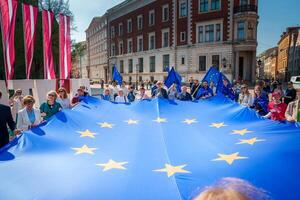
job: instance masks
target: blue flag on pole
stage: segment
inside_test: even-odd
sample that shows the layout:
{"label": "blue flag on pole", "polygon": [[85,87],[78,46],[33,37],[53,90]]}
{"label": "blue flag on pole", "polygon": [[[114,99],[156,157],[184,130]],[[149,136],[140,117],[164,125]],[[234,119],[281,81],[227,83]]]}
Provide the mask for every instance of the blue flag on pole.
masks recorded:
{"label": "blue flag on pole", "polygon": [[202,78],[202,82],[205,81],[206,81],[210,84],[212,81],[216,87],[217,83],[218,85],[219,80],[219,76],[220,72],[219,71],[216,67],[212,66],[207,72],[203,79]]}
{"label": "blue flag on pole", "polygon": [[123,80],[122,77],[117,68],[115,64],[113,67],[112,75],[112,79],[113,81],[117,81],[119,85],[122,85]]}
{"label": "blue flag on pole", "polygon": [[82,200],[115,199],[172,200],[191,199],[202,191],[218,182],[224,182],[224,188],[228,180],[237,180],[251,182],[259,191],[254,190],[250,187],[234,188],[251,200],[261,200],[268,196],[273,199],[286,200],[295,200],[300,199],[300,186],[299,182],[300,172],[300,131],[299,124],[282,123],[261,119],[253,110],[239,105],[221,96],[217,96],[210,99],[197,102],[171,102],[163,99],[135,102],[129,105],[123,104],[115,104],[90,97],[71,110],[64,110],[56,115],[46,124],[25,132],[6,147],[0,150],[0,200],[44,200],[63,199]]}
{"label": "blue flag on pole", "polygon": [[166,79],[164,84],[169,88],[175,83],[177,86],[177,91],[181,92],[181,85],[182,77],[177,73],[173,67],[168,71],[168,77]]}

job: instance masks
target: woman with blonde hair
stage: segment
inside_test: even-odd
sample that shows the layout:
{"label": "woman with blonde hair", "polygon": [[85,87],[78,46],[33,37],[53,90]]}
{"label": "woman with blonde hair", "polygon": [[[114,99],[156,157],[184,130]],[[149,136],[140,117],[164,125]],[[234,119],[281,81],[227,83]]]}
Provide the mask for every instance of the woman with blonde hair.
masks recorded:
{"label": "woman with blonde hair", "polygon": [[62,87],[58,89],[58,96],[57,101],[61,106],[63,109],[67,109],[71,108],[71,103],[69,97],[68,99],[68,95],[67,92],[65,88]]}
{"label": "woman with blonde hair", "polygon": [[50,118],[62,109],[61,105],[56,101],[57,99],[57,93],[54,91],[52,90],[47,93],[47,101],[42,104],[41,104],[40,108],[41,116],[42,116],[44,120],[48,120]]}
{"label": "woman with blonde hair", "polygon": [[251,107],[253,104],[253,98],[248,89],[248,86],[244,84],[244,85],[241,86],[241,94],[240,92],[238,102],[242,105],[247,107]]}
{"label": "woman with blonde hair", "polygon": [[42,120],[41,121],[41,117],[40,110],[35,108],[34,107],[35,100],[32,96],[28,95],[23,98],[23,105],[26,107],[24,108],[18,112],[17,127],[18,130],[22,131],[26,131],[39,125]]}

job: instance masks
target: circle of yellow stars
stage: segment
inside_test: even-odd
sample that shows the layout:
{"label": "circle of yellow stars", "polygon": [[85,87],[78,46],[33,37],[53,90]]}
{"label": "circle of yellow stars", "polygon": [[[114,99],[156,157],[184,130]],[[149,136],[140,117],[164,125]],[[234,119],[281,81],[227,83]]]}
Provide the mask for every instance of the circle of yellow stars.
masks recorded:
{"label": "circle of yellow stars", "polygon": [[[178,165],[174,165],[166,163],[163,168],[158,169],[154,169],[153,172],[166,173],[167,177],[171,177],[176,174],[187,174],[192,173],[184,168],[188,165],[186,164]],[[117,161],[110,159],[105,163],[99,163],[95,165],[101,167],[103,172],[115,169],[116,170],[127,170],[126,166],[130,163],[127,161]],[[243,160],[249,157],[241,156],[239,152],[235,152],[230,154],[225,154],[219,153],[217,158],[212,159],[211,161],[225,161],[228,165],[232,165],[236,160]],[[89,146],[85,144],[81,147],[72,147],[71,149],[75,151],[75,155],[85,154],[94,155],[96,150],[99,150],[93,147],[89,147]],[[252,146],[256,143],[266,141],[265,139],[260,139],[255,137],[248,139],[239,139],[239,142],[235,143],[238,145],[247,144]],[[90,138],[95,139],[97,133],[93,132],[88,129],[82,131],[75,131],[80,134],[80,138],[84,138],[86,137]],[[232,130],[231,135],[236,135],[243,136],[247,134],[254,133],[246,128],[239,130]],[[229,126],[224,122],[216,122],[209,125],[210,127],[218,129]],[[101,122],[97,124],[102,128],[112,129],[115,125],[111,123],[107,122]],[[192,118],[190,119],[186,119],[181,122],[187,125],[191,125],[199,122],[196,118]],[[140,120],[131,119],[123,121],[129,125],[138,125]],[[168,122],[166,118],[158,117],[152,121],[159,124]]]}

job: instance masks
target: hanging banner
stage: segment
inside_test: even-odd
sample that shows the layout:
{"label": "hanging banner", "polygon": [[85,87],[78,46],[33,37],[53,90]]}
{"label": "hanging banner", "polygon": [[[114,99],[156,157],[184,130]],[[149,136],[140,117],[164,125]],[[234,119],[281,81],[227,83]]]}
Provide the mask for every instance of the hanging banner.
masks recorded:
{"label": "hanging banner", "polygon": [[23,19],[24,39],[25,54],[26,74],[26,78],[29,79],[31,70],[32,62],[34,53],[34,49],[36,37],[36,26],[38,14],[38,8],[31,5],[23,4]]}
{"label": "hanging banner", "polygon": [[68,79],[70,78],[71,66],[71,46],[70,27],[70,18],[71,17],[60,14],[60,31],[59,36],[60,40],[59,44],[60,54],[60,78],[63,79]]}
{"label": "hanging banner", "polygon": [[15,60],[15,49],[14,44],[15,28],[17,5],[18,4],[16,0],[2,0],[0,1],[1,21],[2,39],[3,49],[3,53],[6,76],[6,80],[10,80],[13,79],[14,74]]}
{"label": "hanging banner", "polygon": [[53,59],[52,46],[52,32],[54,16],[54,13],[44,10],[42,11],[43,25],[43,32],[44,38],[43,36],[43,41],[44,47],[43,45],[44,53],[44,78],[49,80],[54,79],[55,79],[55,75]]}

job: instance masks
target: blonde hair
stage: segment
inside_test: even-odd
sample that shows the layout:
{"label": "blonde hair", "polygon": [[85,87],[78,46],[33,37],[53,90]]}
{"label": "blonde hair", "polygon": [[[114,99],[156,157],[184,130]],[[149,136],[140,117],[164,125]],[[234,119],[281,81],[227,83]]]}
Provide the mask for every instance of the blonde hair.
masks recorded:
{"label": "blonde hair", "polygon": [[204,191],[198,196],[193,200],[249,200],[249,199],[239,192],[231,189],[224,189],[216,188],[214,189],[209,189]]}
{"label": "blonde hair", "polygon": [[57,94],[54,90],[49,91],[47,94],[47,98],[49,95],[53,95],[55,100],[56,100],[58,95]]}
{"label": "blonde hair", "polygon": [[28,95],[24,97],[23,100],[23,105],[26,105],[32,103],[34,104],[35,102],[35,100],[33,96],[29,95]]}
{"label": "blonde hair", "polygon": [[68,98],[68,96],[67,92],[65,88],[62,87],[58,89],[58,92],[62,92],[60,91],[64,92],[64,94],[62,98],[64,99]]}

